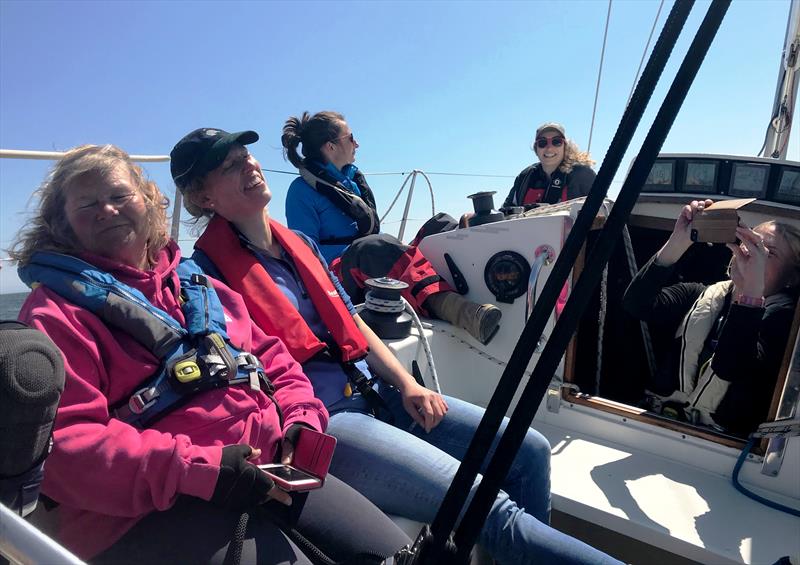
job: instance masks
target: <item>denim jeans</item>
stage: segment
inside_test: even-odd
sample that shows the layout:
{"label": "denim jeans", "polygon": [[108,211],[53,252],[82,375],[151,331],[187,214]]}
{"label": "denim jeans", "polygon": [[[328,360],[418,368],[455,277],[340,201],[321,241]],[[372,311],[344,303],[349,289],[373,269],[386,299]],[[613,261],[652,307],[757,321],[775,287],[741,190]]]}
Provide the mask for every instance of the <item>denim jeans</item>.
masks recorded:
{"label": "denim jeans", "polygon": [[[392,425],[366,414],[363,398],[344,399],[328,407],[331,415],[327,432],[337,437],[337,446],[331,466],[331,472],[363,494],[385,512],[425,523],[433,520],[483,414],[483,409],[455,398],[445,397],[450,410],[440,424],[429,433],[414,423],[403,407],[399,392],[389,387],[382,387],[381,392],[394,418]],[[525,440],[491,509],[478,541],[499,563],[620,563],[607,555],[549,526],[550,496],[549,469],[550,447],[546,439],[534,430],[528,430]],[[490,450],[492,454],[508,420],[504,419],[501,429]]]}

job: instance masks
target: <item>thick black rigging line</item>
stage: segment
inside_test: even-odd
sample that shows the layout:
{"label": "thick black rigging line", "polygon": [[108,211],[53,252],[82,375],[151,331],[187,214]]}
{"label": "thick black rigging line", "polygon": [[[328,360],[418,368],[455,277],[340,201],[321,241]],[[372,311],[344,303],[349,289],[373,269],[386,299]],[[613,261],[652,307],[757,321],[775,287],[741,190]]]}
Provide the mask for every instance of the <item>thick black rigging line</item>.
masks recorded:
{"label": "thick black rigging line", "polygon": [[502,482],[507,474],[529,426],[570,339],[609,259],[663,144],[729,7],[731,0],[714,0],[696,34],[635,160],[578,281],[526,386],[493,458],[489,463],[486,473],[454,537],[457,553],[456,562],[466,562]]}
{"label": "thick black rigging line", "polygon": [[430,528],[430,537],[423,545],[424,561],[434,563],[439,560],[484,460],[487,446],[491,444],[498,430],[504,414],[512,399],[563,286],[568,277],[594,219],[599,209],[661,74],[693,5],[694,0],[679,0],[673,6],[630,102],[627,107],[590,192],[558,258],[496,388],[453,481]]}

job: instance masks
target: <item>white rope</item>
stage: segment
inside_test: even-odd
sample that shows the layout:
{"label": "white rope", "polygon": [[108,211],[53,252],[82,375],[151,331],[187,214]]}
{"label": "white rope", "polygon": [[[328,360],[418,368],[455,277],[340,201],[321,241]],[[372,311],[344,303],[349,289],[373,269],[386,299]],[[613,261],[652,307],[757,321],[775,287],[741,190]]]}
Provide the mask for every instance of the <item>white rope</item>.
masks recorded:
{"label": "white rope", "polygon": [[434,386],[437,393],[442,394],[442,393],[434,361],[432,352],[421,321],[411,305],[403,298],[401,297],[402,305],[403,303],[405,309],[411,316],[414,324],[417,329],[423,345]]}
{"label": "white rope", "polygon": [[412,319],[413,324],[417,329],[423,346],[434,387],[437,393],[442,394],[435,365],[431,348],[425,333],[423,324],[411,305],[402,297],[398,300],[388,300],[375,298],[369,293],[365,297],[365,302],[357,307],[358,312],[364,309],[384,313],[399,313],[405,311],[409,313]]}
{"label": "white rope", "polygon": [[[608,291],[607,287],[608,283],[608,263],[605,264],[600,285],[600,297],[599,295],[600,307],[598,317],[598,331],[597,354],[595,382],[595,387],[594,394],[600,396],[600,385],[602,374],[603,358],[603,348],[605,324],[607,311]],[[602,207],[605,217],[608,217],[609,213],[608,203],[604,202]]]}
{"label": "white rope", "polygon": [[386,218],[401,195],[406,185],[412,177],[414,175],[410,175],[405,178],[401,186],[388,208],[384,214],[380,219],[381,223]]}
{"label": "white rope", "polygon": [[594,394],[600,396],[600,386],[602,374],[602,365],[604,332],[607,308],[607,302],[608,296],[607,292],[608,278],[608,264],[606,264],[603,270],[600,288],[600,308],[598,316],[598,333],[597,356],[595,383],[595,389]]}
{"label": "white rope", "polygon": [[589,137],[586,152],[590,152],[595,121],[598,98],[602,72],[607,39],[607,35],[610,19],[612,0],[609,0],[607,15],[605,26],[603,43],[601,51],[601,56],[596,85],[596,89],[593,108]]}
{"label": "white rope", "polygon": [[384,313],[399,313],[405,310],[402,300],[387,300],[373,297],[371,293],[367,293],[364,305],[368,310]]}

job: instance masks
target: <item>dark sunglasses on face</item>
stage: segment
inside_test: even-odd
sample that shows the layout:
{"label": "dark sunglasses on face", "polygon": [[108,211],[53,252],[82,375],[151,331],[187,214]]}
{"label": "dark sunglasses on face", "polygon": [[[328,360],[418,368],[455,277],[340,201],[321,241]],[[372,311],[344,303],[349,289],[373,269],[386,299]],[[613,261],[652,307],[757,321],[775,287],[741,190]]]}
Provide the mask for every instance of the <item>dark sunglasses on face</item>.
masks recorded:
{"label": "dark sunglasses on face", "polygon": [[355,143],[354,135],[352,132],[348,135],[346,135],[338,137],[333,140],[334,143],[341,139],[348,138],[351,143]]}
{"label": "dark sunglasses on face", "polygon": [[551,138],[541,137],[536,139],[535,143],[538,148],[544,148],[548,146],[548,144],[554,147],[561,147],[564,143],[564,138],[560,136],[555,136]]}

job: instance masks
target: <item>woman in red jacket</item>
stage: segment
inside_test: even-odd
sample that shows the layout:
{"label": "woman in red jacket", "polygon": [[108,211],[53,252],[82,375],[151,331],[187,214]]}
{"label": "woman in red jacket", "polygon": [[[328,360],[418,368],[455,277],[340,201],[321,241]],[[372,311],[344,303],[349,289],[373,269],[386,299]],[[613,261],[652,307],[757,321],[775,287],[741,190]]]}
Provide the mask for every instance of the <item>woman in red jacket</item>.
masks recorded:
{"label": "woman in red jacket", "polygon": [[[349,487],[329,476],[322,489],[292,496],[278,487],[255,464],[291,460],[299,429],[325,430],[329,416],[301,369],[277,338],[268,336],[252,323],[241,297],[223,284],[192,271],[192,263],[181,264],[179,247],[167,237],[165,197],[121,149],[108,145],[73,148],[58,162],[39,192],[40,204],[34,217],[18,236],[11,256],[20,264],[20,276],[35,288],[21,310],[20,319],[48,335],[64,354],[66,383],[55,421],[53,448],[41,490],[56,503],[57,538],[82,558],[100,562],[222,562],[244,510],[250,512],[242,555],[249,563],[307,562],[304,554],[274,525],[278,522],[297,529],[337,560],[365,550],[390,555],[409,540],[385,516]],[[344,505],[350,509],[345,518],[333,512]]]}

